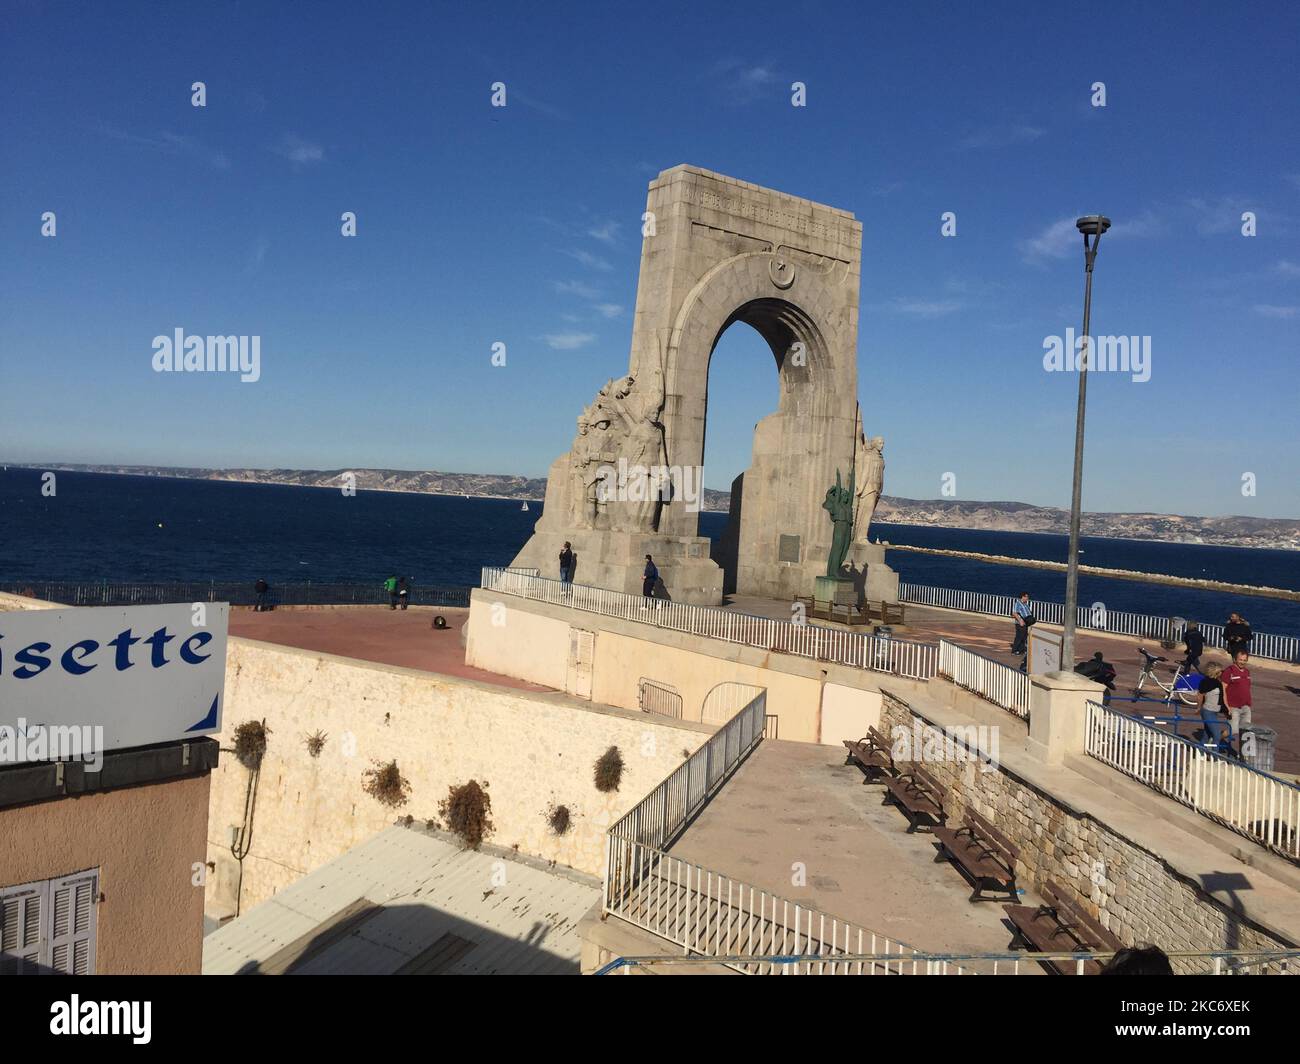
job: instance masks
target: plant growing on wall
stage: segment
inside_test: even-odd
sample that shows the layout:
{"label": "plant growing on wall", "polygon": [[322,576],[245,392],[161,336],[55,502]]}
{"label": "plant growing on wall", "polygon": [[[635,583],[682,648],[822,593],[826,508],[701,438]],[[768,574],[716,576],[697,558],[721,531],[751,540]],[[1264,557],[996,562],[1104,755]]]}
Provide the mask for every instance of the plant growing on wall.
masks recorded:
{"label": "plant growing on wall", "polygon": [[594,778],[596,789],[602,792],[610,792],[617,791],[621,781],[624,765],[621,753],[616,746],[610,746],[607,750],[595,763]]}
{"label": "plant growing on wall", "polygon": [[410,787],[408,780],[402,775],[395,759],[385,763],[375,762],[374,766],[363,773],[363,789],[372,797],[384,805],[395,808],[405,804],[408,799]]}
{"label": "plant growing on wall", "polygon": [[491,805],[486,782],[482,785],[472,779],[465,784],[450,787],[447,798],[440,804],[439,812],[449,829],[461,838],[466,847],[477,850],[484,839],[494,828],[490,818]]}
{"label": "plant growing on wall", "polygon": [[312,758],[318,758],[323,749],[327,738],[327,734],[319,730],[313,734],[305,737],[305,743],[307,751]]}
{"label": "plant growing on wall", "polygon": [[236,757],[246,768],[255,769],[259,767],[267,747],[267,738],[271,732],[264,721],[247,721],[237,726],[234,732],[234,752]]}
{"label": "plant growing on wall", "polygon": [[571,826],[572,818],[569,808],[564,805],[552,805],[547,809],[546,819],[551,830],[555,835],[560,836],[566,835]]}

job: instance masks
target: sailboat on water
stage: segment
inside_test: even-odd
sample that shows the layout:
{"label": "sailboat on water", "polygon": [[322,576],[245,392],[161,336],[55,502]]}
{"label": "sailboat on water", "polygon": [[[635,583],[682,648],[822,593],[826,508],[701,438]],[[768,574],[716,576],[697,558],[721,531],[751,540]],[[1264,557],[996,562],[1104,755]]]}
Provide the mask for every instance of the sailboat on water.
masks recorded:
{"label": "sailboat on water", "polygon": [[521,512],[529,512],[529,507],[527,501],[523,501],[521,505]]}

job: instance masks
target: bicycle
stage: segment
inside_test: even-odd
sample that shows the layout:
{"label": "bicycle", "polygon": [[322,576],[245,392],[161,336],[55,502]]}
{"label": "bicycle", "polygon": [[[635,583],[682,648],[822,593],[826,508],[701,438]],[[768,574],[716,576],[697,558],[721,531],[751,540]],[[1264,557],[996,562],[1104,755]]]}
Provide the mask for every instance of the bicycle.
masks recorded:
{"label": "bicycle", "polygon": [[1137,647],[1138,651],[1142,656],[1144,662],[1132,695],[1138,700],[1143,699],[1142,691],[1148,681],[1154,683],[1164,694],[1163,699],[1147,699],[1155,701],[1161,701],[1167,705],[1172,704],[1176,696],[1183,705],[1193,706],[1197,704],[1196,691],[1186,687],[1179,687],[1179,683],[1185,676],[1181,662],[1173,666],[1173,676],[1171,682],[1166,685],[1156,674],[1156,666],[1169,660],[1165,657],[1151,654],[1142,647]]}

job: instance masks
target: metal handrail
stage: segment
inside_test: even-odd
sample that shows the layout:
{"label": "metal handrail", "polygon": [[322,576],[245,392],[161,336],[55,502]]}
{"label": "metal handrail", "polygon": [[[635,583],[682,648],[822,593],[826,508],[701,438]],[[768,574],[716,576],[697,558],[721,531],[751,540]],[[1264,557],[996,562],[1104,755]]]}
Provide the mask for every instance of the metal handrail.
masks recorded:
{"label": "metal handrail", "polygon": [[[960,646],[942,638],[939,643],[938,674],[946,676],[959,686],[970,691],[1024,719],[1028,717],[1030,708],[1030,682],[1027,674],[994,659]],[[1005,697],[999,697],[998,686],[1005,687]],[[979,663],[972,670],[970,658]]]}
{"label": "metal handrail", "polygon": [[[233,605],[254,605],[259,599],[251,581],[212,581],[183,582],[8,581],[0,584],[0,593],[14,594],[72,606],[109,606],[185,602],[227,602]],[[310,605],[376,605],[389,603],[391,597],[378,582],[302,582],[271,584],[264,601],[271,606]],[[409,589],[408,600],[410,605],[465,607],[469,606],[469,589],[464,587],[441,587],[416,584]]]}
{"label": "metal handrail", "polygon": [[[1292,859],[1300,859],[1300,785],[1214,751],[1184,737],[1163,730],[1159,725],[1088,701],[1084,750],[1091,756],[1275,852]],[[1198,779],[1195,788],[1188,788],[1188,778],[1203,767],[1207,783]],[[1161,752],[1158,761],[1142,756],[1149,748]]]}
{"label": "metal handrail", "polygon": [[[676,965],[701,966],[721,964],[730,967],[766,965],[786,971],[803,966],[809,975],[815,965],[819,970],[814,974],[844,974],[834,969],[866,966],[873,975],[879,970],[889,974],[954,974],[948,971],[949,964],[959,969],[956,974],[1020,974],[1020,962],[1075,961],[1080,971],[1088,960],[1104,964],[1115,956],[1115,952],[1059,952],[1018,951],[997,953],[918,953],[904,956],[894,953],[839,954],[832,957],[822,954],[739,954],[716,956],[681,954],[616,957],[592,973],[599,976],[633,968]],[[1276,966],[1278,974],[1291,974],[1292,964],[1300,972],[1300,949],[1265,951],[1177,951],[1166,953],[1170,961],[1213,961],[1211,970],[1188,973],[1198,975],[1232,975],[1267,966]],[[992,963],[992,972],[969,971],[969,967]],[[997,967],[1005,961],[1011,966],[1011,972],[998,972]]]}
{"label": "metal handrail", "polygon": [[490,568],[483,568],[481,583],[483,589],[657,627],[798,656],[919,679],[928,679],[935,675],[937,644],[915,642],[807,624],[799,624],[728,609],[679,603]]}
{"label": "metal handrail", "polygon": [[[899,582],[899,600],[906,603],[953,609],[985,615],[1010,617],[1012,605],[1016,600],[1011,596]],[[1104,623],[1098,625],[1090,607],[1080,606],[1076,612],[1077,628],[1180,642],[1186,630],[1184,626],[1172,624],[1172,618],[1114,610],[1105,610]],[[1251,656],[1285,662],[1300,662],[1300,638],[1276,633],[1253,632],[1250,647]],[[1035,600],[1033,605],[1039,622],[1060,625],[1064,619],[1064,606],[1060,603]],[[1208,647],[1225,649],[1222,625],[1201,624],[1200,629]]]}

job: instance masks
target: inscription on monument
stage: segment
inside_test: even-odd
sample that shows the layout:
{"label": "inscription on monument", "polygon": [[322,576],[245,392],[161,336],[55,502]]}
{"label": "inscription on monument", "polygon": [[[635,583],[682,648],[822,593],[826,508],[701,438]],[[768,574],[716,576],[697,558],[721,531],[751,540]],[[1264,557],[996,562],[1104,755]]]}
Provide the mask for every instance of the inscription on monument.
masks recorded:
{"label": "inscription on monument", "polygon": [[702,208],[749,219],[757,222],[813,236],[819,239],[844,244],[850,243],[849,235],[838,228],[834,229],[823,223],[766,206],[723,197],[712,191],[698,191],[682,196],[683,200],[694,203]]}
{"label": "inscription on monument", "polygon": [[800,536],[783,534],[779,538],[779,562],[799,563],[800,559]]}

